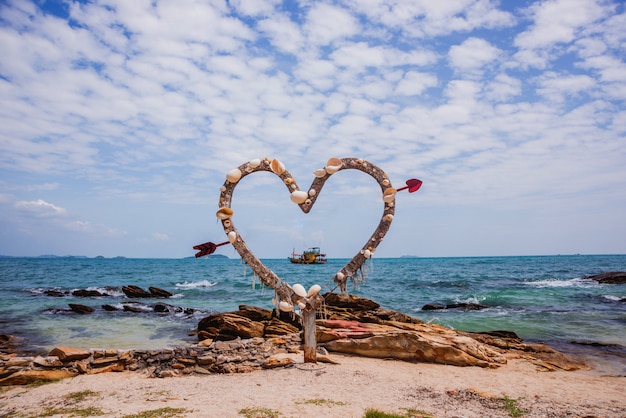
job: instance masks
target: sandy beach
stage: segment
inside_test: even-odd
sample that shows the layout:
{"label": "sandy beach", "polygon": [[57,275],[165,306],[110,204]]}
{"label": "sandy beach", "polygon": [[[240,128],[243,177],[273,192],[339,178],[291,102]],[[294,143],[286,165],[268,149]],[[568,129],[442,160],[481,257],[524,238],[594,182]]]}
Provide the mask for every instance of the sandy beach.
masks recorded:
{"label": "sandy beach", "polygon": [[[290,354],[296,362],[291,367],[240,374],[213,374],[202,376],[195,375],[165,378],[151,378],[144,372],[128,372],[85,375],[39,386],[3,388],[0,397],[0,417],[76,416],[137,417],[144,416],[219,417],[363,417],[369,408],[404,416],[422,417],[508,417],[513,416],[536,417],[626,417],[626,389],[624,377],[603,376],[593,371],[539,371],[535,365],[522,359],[513,360],[498,368],[461,367],[366,358],[342,355],[331,355],[339,364],[319,363],[303,363],[302,354]],[[507,409],[504,398],[514,401]]]}

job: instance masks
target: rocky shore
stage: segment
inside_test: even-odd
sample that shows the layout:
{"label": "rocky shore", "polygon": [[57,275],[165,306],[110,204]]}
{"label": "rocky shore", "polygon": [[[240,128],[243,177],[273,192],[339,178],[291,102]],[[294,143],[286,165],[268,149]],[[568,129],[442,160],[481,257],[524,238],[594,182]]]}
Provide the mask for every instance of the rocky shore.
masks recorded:
{"label": "rocky shore", "polygon": [[[295,314],[283,313],[278,317],[270,310],[243,305],[237,311],[209,315],[199,322],[197,331],[198,343],[185,347],[157,350],[122,350],[57,347],[45,355],[28,356],[11,349],[11,337],[5,336],[0,347],[0,385],[18,385],[40,380],[57,380],[84,374],[129,371],[142,371],[154,377],[169,377],[194,374],[229,373],[243,373],[264,369],[290,366],[294,362],[289,358],[279,356],[286,353],[297,353],[302,350],[301,327]],[[543,370],[574,370],[587,367],[582,363],[567,357],[543,344],[528,344],[511,332],[494,330],[481,333],[472,333],[456,331],[434,324],[426,324],[417,319],[404,314],[383,309],[374,301],[345,294],[329,293],[323,296],[323,308],[316,322],[316,337],[320,362],[333,362],[327,354],[332,352],[368,357],[408,361],[489,368],[496,368],[512,359],[525,359]]]}

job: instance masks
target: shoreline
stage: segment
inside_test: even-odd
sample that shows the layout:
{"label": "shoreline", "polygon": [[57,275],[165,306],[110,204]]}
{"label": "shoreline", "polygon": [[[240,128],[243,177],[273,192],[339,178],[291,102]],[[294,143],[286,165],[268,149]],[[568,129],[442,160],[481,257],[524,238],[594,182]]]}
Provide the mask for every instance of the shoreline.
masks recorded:
{"label": "shoreline", "polygon": [[108,416],[120,417],[165,408],[176,409],[181,417],[242,417],[242,410],[274,411],[282,417],[363,417],[367,409],[373,408],[389,413],[406,414],[408,410],[419,411],[425,416],[444,418],[457,416],[472,417],[510,417],[504,402],[505,397],[527,417],[586,416],[621,417],[626,415],[626,400],[623,395],[624,378],[594,375],[584,371],[541,371],[526,359],[512,359],[498,368],[465,367],[369,358],[338,354],[328,356],[340,364],[303,363],[302,352],[282,355],[293,360],[292,366],[246,373],[195,375],[166,378],[152,378],[143,372],[126,372],[82,375],[35,387],[14,386],[0,391],[0,417],[19,412],[24,417],[35,417],[54,410],[94,408]]}

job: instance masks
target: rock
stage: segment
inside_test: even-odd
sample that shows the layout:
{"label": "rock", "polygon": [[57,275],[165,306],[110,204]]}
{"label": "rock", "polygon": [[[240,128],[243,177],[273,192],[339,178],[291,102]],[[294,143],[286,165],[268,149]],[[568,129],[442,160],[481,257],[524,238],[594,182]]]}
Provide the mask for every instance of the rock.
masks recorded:
{"label": "rock", "polygon": [[173,294],[166,290],[155,287],[149,287],[149,292],[153,297],[164,298],[169,298],[173,296]]}
{"label": "rock", "polygon": [[198,325],[198,329],[199,333],[203,331],[212,338],[216,340],[232,340],[238,337],[247,338],[258,337],[262,337],[264,332],[264,323],[256,322],[235,313],[214,314],[202,319]]}
{"label": "rock", "polygon": [[604,284],[626,284],[626,272],[608,272],[595,275],[583,277],[586,279],[593,280],[599,283]]}
{"label": "rock", "polygon": [[293,363],[295,362],[290,358],[286,357],[281,358],[275,357],[270,357],[262,364],[262,368],[265,369],[272,369],[280,367],[284,367]]}
{"label": "rock", "polygon": [[19,385],[24,385],[39,381],[56,381],[71,377],[75,377],[78,373],[70,371],[57,369],[53,370],[24,370],[14,373],[7,377],[0,379],[0,386]]}
{"label": "rock", "polygon": [[379,304],[369,299],[347,294],[343,293],[339,294],[331,293],[326,293],[323,297],[327,305],[343,308],[348,308],[353,311],[366,311],[376,309],[380,307]]}
{"label": "rock", "polygon": [[93,313],[95,309],[89,306],[78,304],[74,304],[70,303],[69,306],[72,311],[80,314],[84,314]]}
{"label": "rock", "polygon": [[106,311],[115,311],[119,310],[118,308],[112,305],[106,304],[105,304],[101,307]]}
{"label": "rock", "polygon": [[56,347],[50,351],[49,356],[55,356],[59,358],[62,362],[69,361],[73,361],[85,359],[91,357],[91,352],[87,350],[65,347]]}
{"label": "rock", "polygon": [[437,310],[441,310],[446,309],[446,305],[430,303],[426,304],[422,307],[422,310],[426,311]]}
{"label": "rock", "polygon": [[63,365],[64,364],[60,361],[58,357],[54,356],[48,356],[46,357],[38,356],[33,359],[33,364],[39,367],[50,368],[55,368],[62,367]]}
{"label": "rock", "polygon": [[49,289],[45,291],[44,290],[44,294],[47,296],[56,297],[63,297],[68,295],[65,292],[53,289]]}
{"label": "rock", "polygon": [[266,337],[274,337],[276,336],[293,334],[299,332],[299,329],[292,325],[276,318],[272,318],[265,326],[263,335]]}
{"label": "rock", "polygon": [[130,298],[149,298],[154,296],[149,292],[137,286],[133,285],[127,285],[129,286],[124,286],[123,285],[122,290],[125,295]]}
{"label": "rock", "polygon": [[72,295],[78,297],[97,297],[108,296],[96,290],[92,290],[80,289],[72,292]]}

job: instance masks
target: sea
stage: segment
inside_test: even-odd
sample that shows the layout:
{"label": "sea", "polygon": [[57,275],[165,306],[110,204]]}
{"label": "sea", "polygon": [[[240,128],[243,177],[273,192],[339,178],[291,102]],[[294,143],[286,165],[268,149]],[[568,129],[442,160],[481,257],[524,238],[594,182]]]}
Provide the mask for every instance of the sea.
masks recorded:
{"label": "sea", "polygon": [[[23,347],[32,352],[44,353],[59,345],[81,348],[155,349],[168,348],[196,342],[194,331],[200,319],[213,313],[237,310],[243,304],[273,309],[274,289],[265,287],[242,260],[222,256],[200,258],[162,259],[60,257],[0,257],[0,333],[16,337]],[[402,312],[425,321],[464,331],[506,330],[514,332],[527,342],[543,342],[565,353],[586,358],[597,372],[626,376],[626,284],[600,284],[585,277],[611,271],[626,271],[626,255],[554,255],[550,256],[465,257],[424,258],[420,257],[372,258],[363,267],[363,283],[348,284],[348,293],[375,300],[383,308]],[[292,264],[286,258],[261,260],[288,284],[300,283],[307,289],[314,284],[322,286],[322,293],[335,290],[331,277],[350,260],[329,258],[326,264],[310,265]],[[173,294],[170,298],[128,299],[121,288],[129,285],[161,288]],[[482,309],[453,308],[441,310],[423,310],[426,304],[478,304]],[[69,309],[69,304],[81,304],[93,308],[93,313],[79,314]],[[104,296],[81,297],[73,295],[76,290],[96,290]],[[167,307],[156,313],[154,308],[158,303]],[[131,311],[122,309],[124,305],[136,307]]]}

